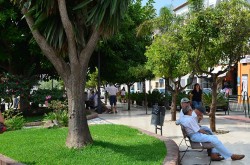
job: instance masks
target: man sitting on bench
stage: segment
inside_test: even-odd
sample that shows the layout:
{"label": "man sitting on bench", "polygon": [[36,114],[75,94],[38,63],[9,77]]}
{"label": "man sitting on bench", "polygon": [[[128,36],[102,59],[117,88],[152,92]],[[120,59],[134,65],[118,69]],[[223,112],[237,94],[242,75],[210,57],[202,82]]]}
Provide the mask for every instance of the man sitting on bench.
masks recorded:
{"label": "man sitting on bench", "polygon": [[[230,158],[233,160],[240,160],[244,158],[246,156],[244,155],[232,154],[222,143],[215,135],[211,135],[207,134],[207,132],[201,129],[195,117],[192,116],[192,110],[191,106],[189,106],[185,108],[184,107],[183,112],[184,116],[180,119],[180,124],[183,125],[188,135],[193,142],[208,142],[212,143],[214,147],[211,152],[212,152],[211,156],[211,160],[216,161],[220,161],[224,159],[228,159]],[[205,114],[205,108],[203,107],[197,107],[196,109],[199,111],[197,115],[201,115]]]}
{"label": "man sitting on bench", "polygon": [[[176,125],[179,125],[180,123],[181,118],[184,116],[182,109],[187,107],[192,105],[190,105],[190,100],[187,98],[185,97],[181,99],[181,109],[182,107],[181,111],[180,109],[179,120],[176,121]],[[196,118],[197,122],[200,123],[200,122],[203,118],[203,115],[197,115],[199,114],[199,110],[195,109],[194,109],[192,113],[192,116]],[[200,124],[200,129],[205,130],[207,133],[212,135],[213,134],[212,130],[209,127],[205,126],[201,126]]]}

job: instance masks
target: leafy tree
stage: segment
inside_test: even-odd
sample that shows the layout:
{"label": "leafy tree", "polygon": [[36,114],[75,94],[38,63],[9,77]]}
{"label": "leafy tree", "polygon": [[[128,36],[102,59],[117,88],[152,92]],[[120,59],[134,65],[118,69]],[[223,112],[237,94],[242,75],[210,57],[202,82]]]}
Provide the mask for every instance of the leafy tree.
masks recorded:
{"label": "leafy tree", "polygon": [[[250,6],[243,0],[232,0],[219,3],[215,8],[207,8],[197,7],[193,9],[196,9],[190,13],[190,18],[186,20],[186,26],[185,39],[187,43],[191,50],[190,54],[187,57],[192,65],[195,71],[200,75],[208,75],[205,77],[209,77],[212,83],[212,102],[210,112],[210,126],[213,131],[216,131],[215,122],[216,103],[217,89],[218,84],[222,81],[223,77],[220,76],[228,72],[230,68],[237,65],[237,64],[240,59],[246,52],[250,36]],[[214,71],[217,65],[223,66],[219,72],[215,73]]]}
{"label": "leafy tree", "polygon": [[19,75],[19,76],[7,73],[5,73],[1,76],[0,85],[0,92],[1,98],[3,98],[6,103],[10,103],[10,107],[13,102],[12,97],[15,96],[20,96],[20,106],[24,108],[20,110],[23,111],[29,109],[30,107],[27,103],[29,104],[30,100],[30,90],[33,86],[37,84],[37,77],[35,76],[30,75],[28,78],[21,75]]}
{"label": "leafy tree", "polygon": [[13,3],[20,7],[22,12],[35,40],[41,49],[43,53],[53,65],[62,79],[67,90],[69,114],[69,129],[66,144],[69,148],[80,148],[93,142],[87,122],[85,106],[82,104],[84,101],[84,91],[89,60],[101,36],[106,37],[113,33],[117,28],[122,17],[126,11],[130,0],[116,1],[118,0],[87,0],[83,1],[75,0],[71,1],[61,0],[56,1],[48,0],[28,1],[16,0],[12,0]]}
{"label": "leafy tree", "polygon": [[95,72],[91,73],[88,74],[89,78],[89,79],[86,83],[86,87],[88,88],[92,88],[96,89],[98,85],[98,70],[99,69],[95,68]]}
{"label": "leafy tree", "polygon": [[181,87],[181,77],[189,73],[190,69],[184,59],[182,55],[188,52],[183,41],[182,43],[182,29],[181,29],[183,22],[183,18],[179,16],[175,16],[172,12],[170,8],[165,7],[161,8],[159,17],[154,18],[150,20],[144,22],[138,27],[137,31],[137,35],[154,34],[155,37],[152,45],[148,47],[147,52],[146,50],[146,55],[148,59],[147,64],[147,68],[153,71],[154,75],[165,78],[165,106],[169,108],[168,102],[167,91],[170,91],[172,94],[172,105],[171,109],[172,115],[172,120],[176,120],[176,105],[177,97],[178,93],[187,86]]}
{"label": "leafy tree", "polygon": [[[152,70],[155,75],[165,78],[165,96],[167,99],[167,91],[170,91],[172,95],[171,113],[172,115],[171,120],[176,120],[176,109],[177,97],[178,93],[188,86],[189,84],[185,86],[181,86],[181,77],[184,76],[192,71],[189,64],[187,62],[186,58],[185,58],[188,53],[187,49],[186,49],[182,34],[182,24],[177,25],[174,21],[165,33],[159,36],[155,37],[155,38],[151,46],[149,46],[146,52],[146,55],[148,59],[147,63],[147,67]],[[168,104],[164,105],[168,107]]]}
{"label": "leafy tree", "polygon": [[[122,21],[119,29],[119,33],[107,40],[102,42],[99,49],[101,54],[101,78],[109,82],[121,84],[126,84],[128,87],[128,94],[130,97],[130,87],[136,82],[140,81],[144,82],[146,79],[150,79],[152,77],[152,73],[147,72],[147,74],[141,72],[140,67],[146,62],[146,58],[144,54],[146,50],[145,47],[151,43],[152,39],[151,35],[136,36],[137,31],[136,30],[139,25],[146,20],[151,19],[155,16],[155,11],[152,4],[153,1],[147,3],[146,6],[142,6],[141,0],[136,0],[135,2],[130,4],[127,13]],[[128,102],[128,109],[130,109],[130,105]],[[127,101],[130,102],[130,99]]]}
{"label": "leafy tree", "polygon": [[29,29],[26,23],[22,18],[22,16],[17,8],[12,5],[9,1],[0,1],[0,8],[1,10],[0,17],[0,63],[1,73],[6,72],[17,75],[22,75],[24,76],[30,74],[30,72],[38,71],[40,66],[39,64],[42,56],[34,56],[34,54],[38,54],[41,52],[34,52],[32,48],[36,45],[30,43],[31,36],[29,33]]}
{"label": "leafy tree", "polygon": [[[40,50],[37,50],[38,46],[32,39],[31,41],[32,36],[28,26],[24,19],[22,19],[22,15],[17,7],[13,6],[13,4],[9,1],[0,1],[0,11],[1,9],[0,18],[0,74],[2,79],[7,79],[9,81],[1,84],[3,89],[7,86],[6,83],[8,83],[9,88],[10,89],[15,88],[15,91],[21,91],[23,87],[21,84],[27,80],[28,84],[25,88],[30,87],[22,91],[20,97],[20,107],[21,111],[25,110],[30,109],[29,99],[30,91],[40,78],[40,77],[36,75],[42,74],[53,75],[55,74],[54,69],[51,69],[51,65],[48,65],[48,61],[44,59],[44,56],[42,55]],[[11,87],[9,85],[17,82],[11,82],[13,79],[8,77],[9,74],[11,77],[15,77],[14,79],[19,79],[19,85]],[[1,96],[6,98],[7,95],[10,100],[13,96],[3,90]],[[13,93],[11,94],[20,95],[17,93]]]}
{"label": "leafy tree", "polygon": [[154,35],[161,34],[167,31],[172,24],[173,20],[176,19],[173,14],[170,8],[164,7],[160,9],[160,14],[158,17],[154,17],[150,19],[145,21],[141,24],[138,26],[137,30],[137,34],[138,36],[145,35],[150,35],[148,34]]}

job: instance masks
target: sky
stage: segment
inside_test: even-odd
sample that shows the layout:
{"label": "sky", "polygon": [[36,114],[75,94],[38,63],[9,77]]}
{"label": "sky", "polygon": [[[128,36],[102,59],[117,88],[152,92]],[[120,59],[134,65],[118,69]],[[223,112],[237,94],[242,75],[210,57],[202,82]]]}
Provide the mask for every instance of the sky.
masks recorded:
{"label": "sky", "polygon": [[[153,0],[155,1],[154,6],[157,11],[157,14],[159,14],[160,9],[165,6],[167,6],[167,7],[172,5],[174,8],[175,8],[184,3],[188,1],[186,0]],[[142,3],[144,6],[148,0],[143,0]]]}

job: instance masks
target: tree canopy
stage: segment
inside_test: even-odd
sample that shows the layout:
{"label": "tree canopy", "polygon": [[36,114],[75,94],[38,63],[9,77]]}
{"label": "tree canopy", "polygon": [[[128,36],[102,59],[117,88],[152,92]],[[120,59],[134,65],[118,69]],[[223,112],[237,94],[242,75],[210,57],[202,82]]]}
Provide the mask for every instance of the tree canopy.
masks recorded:
{"label": "tree canopy", "polygon": [[[207,8],[203,8],[197,7],[196,10],[191,12],[190,17],[186,20],[186,24],[185,39],[188,47],[190,47],[190,53],[187,57],[195,71],[199,75],[205,75],[211,79],[212,83],[213,96],[210,114],[211,119],[210,126],[213,131],[215,131],[215,119],[217,87],[222,80],[221,75],[228,72],[232,66],[236,66],[241,57],[247,53],[247,49],[250,36],[250,10],[249,5],[246,1],[242,0],[232,0],[219,3],[218,5],[213,8],[209,7]],[[221,66],[221,70],[217,72],[213,72],[217,66]]]}
{"label": "tree canopy", "polygon": [[127,8],[131,1],[127,0],[120,1],[116,0],[73,0],[69,1],[63,0],[42,0],[34,1],[12,0],[10,1],[20,8],[29,27],[34,39],[41,49],[43,53],[52,64],[64,82],[65,87],[67,91],[68,100],[69,128],[66,144],[69,148],[80,148],[93,142],[89,129],[86,116],[86,112],[84,104],[82,104],[85,99],[84,90],[86,83],[86,77],[88,69],[88,64],[91,56],[95,49],[95,48],[101,37],[107,37],[114,33],[117,29],[120,21],[127,9]]}

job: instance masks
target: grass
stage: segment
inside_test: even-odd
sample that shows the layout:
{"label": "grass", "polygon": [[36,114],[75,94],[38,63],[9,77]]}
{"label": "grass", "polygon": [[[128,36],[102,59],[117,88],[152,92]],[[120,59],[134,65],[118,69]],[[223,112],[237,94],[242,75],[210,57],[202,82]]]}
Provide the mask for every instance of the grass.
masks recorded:
{"label": "grass", "polygon": [[94,140],[93,144],[88,146],[83,149],[70,149],[66,148],[65,143],[67,135],[67,128],[48,129],[40,128],[33,128],[6,132],[0,135],[1,142],[0,145],[0,153],[1,153],[22,163],[29,165],[71,165],[75,164],[98,165],[140,165],[153,165],[162,164],[163,161],[166,154],[166,149],[164,143],[158,139],[142,133],[135,129],[120,125],[105,124],[103,125],[91,125],[90,128],[91,134]]}

